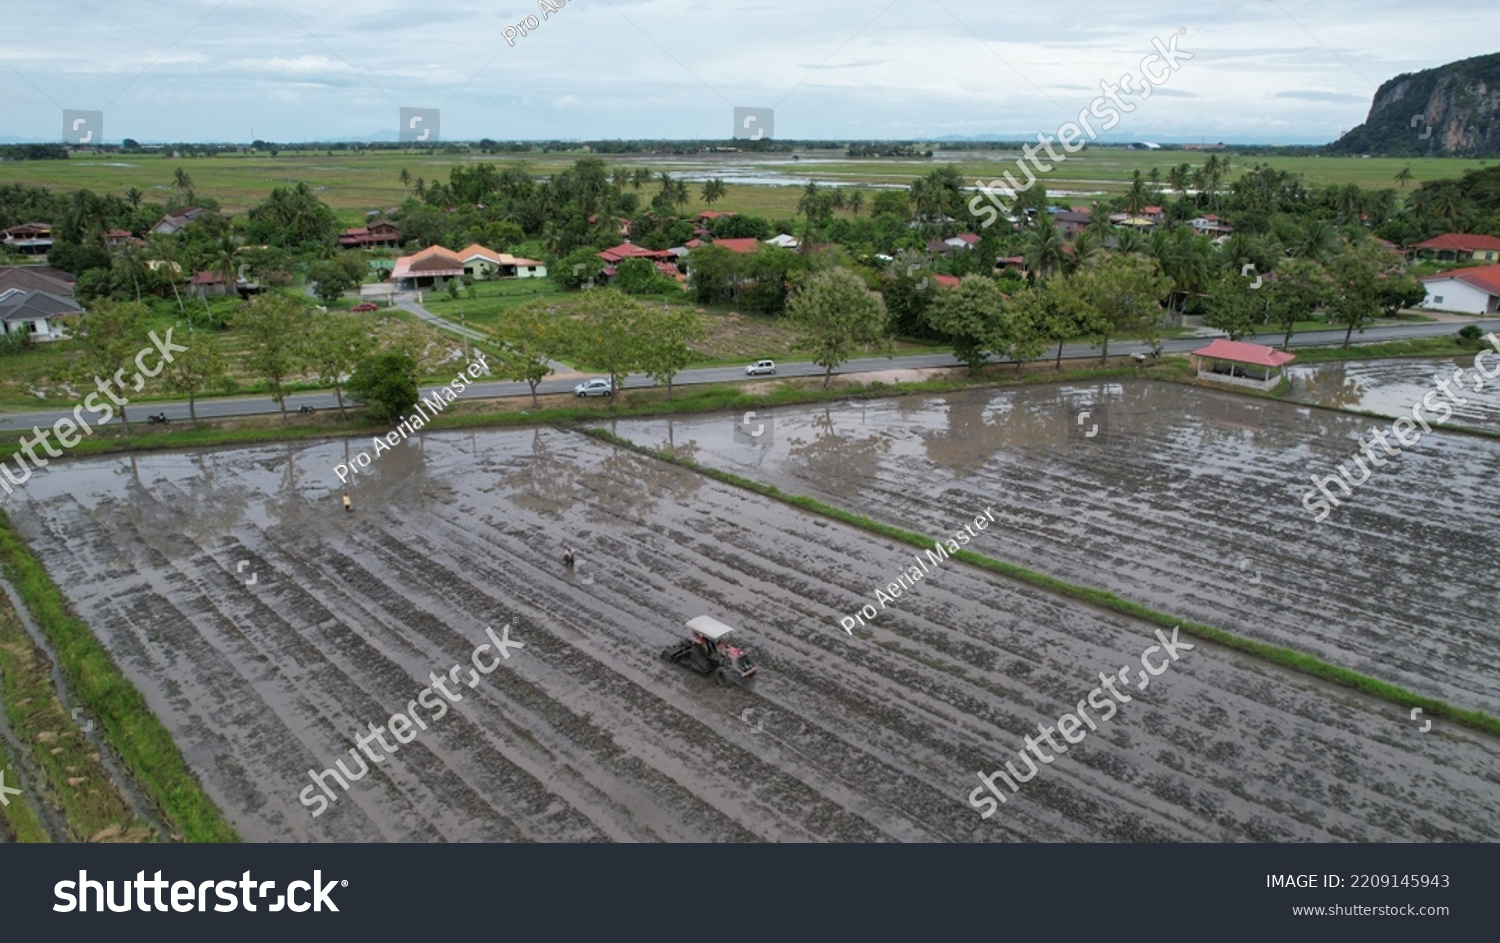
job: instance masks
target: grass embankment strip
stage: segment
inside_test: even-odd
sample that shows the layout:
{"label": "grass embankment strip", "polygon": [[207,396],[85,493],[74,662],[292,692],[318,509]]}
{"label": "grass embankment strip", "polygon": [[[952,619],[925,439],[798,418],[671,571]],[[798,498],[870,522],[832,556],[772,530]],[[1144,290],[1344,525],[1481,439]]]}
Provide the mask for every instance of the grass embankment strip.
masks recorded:
{"label": "grass embankment strip", "polygon": [[[1213,626],[1177,618],[1096,588],[1081,586],[1016,565],[961,549],[950,557],[1043,589],[1164,628],[1180,627],[1182,632],[1307,675],[1348,687],[1407,709],[1419,707],[1429,716],[1440,717],[1491,735],[1500,736],[1500,720],[1480,711],[1461,709],[1292,649],[1240,636]],[[680,465],[715,479],[920,549],[932,549],[934,540],[830,505],[808,496],[783,494],[775,485],[767,485],[665,452],[653,451],[603,429],[578,426],[578,431],[637,453]]]}
{"label": "grass embankment strip", "polygon": [[[9,802],[0,807],[0,816],[8,827],[14,841],[21,843],[49,843],[50,839],[34,811],[26,801],[18,801],[19,797],[9,796]],[[0,768],[13,771],[14,767],[4,744],[0,742]],[[19,785],[14,776],[9,776],[5,784],[10,788],[15,788]]]}
{"label": "grass embankment strip", "polygon": [[166,728],[153,714],[140,692],[124,677],[87,625],[72,612],[63,594],[21,540],[5,514],[0,511],[0,560],[35,620],[52,643],[64,675],[81,705],[102,723],[105,735],[145,793],[152,798],[183,840],[194,842],[236,842],[240,838],[211,802],[187,766]]}
{"label": "grass embankment strip", "polygon": [[136,816],[115,789],[94,747],[65,710],[53,686],[50,663],[28,635],[19,617],[4,598],[0,598],[0,697],[12,730],[29,750],[47,791],[61,808],[72,839],[79,841],[148,841],[152,836],[152,828]]}
{"label": "grass embankment strip", "polygon": [[[766,393],[748,394],[736,383],[676,387],[673,400],[666,400],[663,387],[627,391],[620,398],[631,400],[629,405],[612,402],[606,406],[593,399],[574,406],[539,409],[481,409],[440,415],[425,425],[431,431],[514,425],[572,423],[600,420],[675,415],[808,404],[836,400],[881,398],[894,395],[944,393],[973,388],[1065,381],[1072,382],[1162,373],[1172,370],[1172,364],[1164,363],[1143,371],[1130,366],[1094,367],[1064,371],[1038,370],[1015,375],[1013,366],[993,367],[978,376],[955,370],[953,376],[940,379],[897,383],[875,382],[826,390],[785,385]],[[383,435],[395,429],[395,422],[376,422],[361,410],[350,407],[350,421],[304,421],[293,412],[293,425],[282,426],[273,413],[257,417],[268,425],[225,429],[208,420],[196,430],[186,420],[167,431],[135,420],[131,437],[86,437],[68,451],[70,456],[169,450],[226,445],[249,445],[301,440]],[[14,456],[20,449],[17,440],[0,441],[0,460]],[[504,397],[503,402],[525,407],[526,397]],[[448,408],[463,409],[476,401],[459,401]],[[335,408],[318,413],[335,418]]]}

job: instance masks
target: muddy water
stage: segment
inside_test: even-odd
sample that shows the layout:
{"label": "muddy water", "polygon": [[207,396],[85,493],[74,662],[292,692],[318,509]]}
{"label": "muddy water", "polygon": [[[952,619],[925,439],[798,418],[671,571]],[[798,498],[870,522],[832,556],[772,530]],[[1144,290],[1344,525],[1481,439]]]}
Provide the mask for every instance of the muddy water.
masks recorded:
{"label": "muddy water", "polygon": [[[1359,361],[1291,367],[1287,372],[1292,385],[1291,398],[1301,402],[1395,417],[1413,415],[1413,408],[1431,394],[1428,404],[1446,403],[1453,412],[1447,423],[1500,432],[1500,378],[1488,381],[1475,366],[1472,353],[1455,359]],[[1500,357],[1492,352],[1490,358],[1479,366],[1495,372]],[[1443,411],[1423,408],[1422,413],[1430,425],[1434,416],[1441,417]],[[1447,380],[1452,395],[1446,398],[1437,385],[1437,379]]]}
{"label": "muddy water", "polygon": [[[1334,475],[1340,462],[1357,477],[1358,437],[1367,434],[1372,420],[1169,384],[1130,381],[906,398],[759,413],[755,424],[770,423],[759,439],[735,431],[735,416],[673,421],[669,436],[705,462],[929,535],[949,534],[990,504],[999,523],[969,546],[987,554],[1187,617],[1297,649],[1462,706],[1500,713],[1500,607],[1493,590],[1500,550],[1500,523],[1486,499],[1500,479],[1500,443],[1436,430],[1375,472],[1348,497],[1328,486],[1343,503],[1320,524],[1302,502],[1312,475]],[[618,424],[620,433],[648,444],[666,443],[670,432],[660,420]]]}
{"label": "muddy water", "polygon": [[[1043,722],[1051,723],[1149,644],[1144,627],[952,563],[851,638],[836,624],[911,561],[908,549],[567,432],[547,430],[434,435],[379,457],[351,489],[355,513],[344,513],[330,468],[348,456],[342,442],[70,462],[31,482],[9,510],[50,571],[169,728],[210,794],[249,840],[862,840],[1495,840],[1500,834],[1495,742],[1441,726],[1425,736],[1387,706],[1201,644],[1027,785],[989,822],[967,805],[968,794]],[[1039,455],[1079,454],[1053,471],[1138,467],[1144,449],[1123,438],[1132,402],[1168,403],[1114,387],[1099,436],[1072,444],[1072,430],[1041,418],[1091,390],[1079,388],[1046,401],[948,406],[920,401],[775,416],[773,451],[735,452],[729,420],[662,428],[667,442],[701,454],[718,450],[808,490],[812,480],[832,481],[830,496],[881,516],[897,507],[876,482],[898,483],[915,507],[968,515],[988,501],[1013,532],[1019,505],[970,487],[1024,478],[986,427],[1004,417],[1029,430],[1015,441]],[[310,778],[354,746],[353,736],[407,708],[435,673],[466,664],[488,627],[509,623],[522,648],[438,717],[414,707],[429,725],[370,769],[317,818],[298,800]],[[762,666],[751,688],[725,690],[658,657],[688,617],[709,613],[737,626]],[[1066,493],[1089,510],[1055,538],[1054,560],[1153,573],[1153,555],[1119,544],[1104,559],[1087,539],[1114,510],[1111,484]],[[565,544],[579,549],[575,572],[559,565]]]}

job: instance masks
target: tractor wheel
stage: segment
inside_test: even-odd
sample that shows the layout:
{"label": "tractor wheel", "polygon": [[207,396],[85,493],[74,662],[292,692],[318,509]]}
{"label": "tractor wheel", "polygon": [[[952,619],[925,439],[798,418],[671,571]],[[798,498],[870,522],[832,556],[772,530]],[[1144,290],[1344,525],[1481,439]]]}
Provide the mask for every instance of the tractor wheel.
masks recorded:
{"label": "tractor wheel", "polygon": [[713,674],[714,683],[718,686],[728,686],[732,683],[728,669],[723,666],[719,666],[715,670]]}

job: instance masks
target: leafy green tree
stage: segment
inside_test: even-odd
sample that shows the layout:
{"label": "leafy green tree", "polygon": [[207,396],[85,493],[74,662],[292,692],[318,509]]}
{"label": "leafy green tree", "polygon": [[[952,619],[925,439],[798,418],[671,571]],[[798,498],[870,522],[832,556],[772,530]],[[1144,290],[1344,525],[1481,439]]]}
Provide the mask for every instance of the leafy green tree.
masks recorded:
{"label": "leafy green tree", "polygon": [[617,267],[617,275],[613,286],[630,295],[661,294],[676,288],[676,283],[662,275],[652,261],[645,259],[627,259],[620,262]]}
{"label": "leafy green tree", "polygon": [[199,425],[196,409],[196,398],[212,390],[232,390],[233,382],[228,373],[227,360],[222,349],[214,337],[206,332],[192,338],[183,352],[177,353],[163,374],[164,385],[170,392],[188,396],[191,419],[195,428]]}
{"label": "leafy green tree", "polygon": [[662,310],[647,308],[642,311],[639,322],[640,338],[639,367],[655,381],[667,385],[667,400],[672,400],[674,376],[691,362],[694,355],[692,345],[701,342],[706,335],[702,320],[695,309],[685,305],[669,306],[664,305]]}
{"label": "leafy green tree", "polygon": [[732,296],[741,279],[741,256],[722,246],[706,244],[692,250],[688,264],[689,282],[697,301],[702,304],[710,304],[719,301],[726,295]]}
{"label": "leafy green tree", "polygon": [[238,311],[234,318],[234,326],[241,331],[247,343],[243,364],[254,374],[266,381],[272,399],[280,407],[284,425],[287,420],[285,399],[287,382],[304,368],[305,346],[301,338],[307,315],[306,308],[297,300],[280,293],[268,293],[257,296]]}
{"label": "leafy green tree", "polygon": [[382,420],[393,420],[409,412],[419,399],[418,362],[407,353],[395,349],[370,354],[358,363],[348,383],[348,390],[353,399],[370,407]]}
{"label": "leafy green tree", "polygon": [[497,372],[509,380],[526,382],[530,389],[533,409],[540,407],[536,388],[554,369],[550,362],[569,353],[570,338],[565,324],[543,303],[532,303],[501,310],[492,332],[501,353],[496,366]]}
{"label": "leafy green tree", "polygon": [[824,389],[829,387],[833,370],[850,359],[856,350],[871,345],[889,357],[894,355],[889,336],[889,316],[882,297],[869,289],[859,277],[846,269],[836,268],[816,272],[806,279],[787,305],[788,319],[798,327],[815,354],[814,363],[825,367]]}
{"label": "leafy green tree", "polygon": [[1349,247],[1329,266],[1333,281],[1328,301],[1328,318],[1334,323],[1347,326],[1343,346],[1347,347],[1355,330],[1361,332],[1381,314],[1382,293],[1389,281],[1399,278],[1399,260],[1376,243],[1360,247]]}
{"label": "leafy green tree", "polygon": [[584,246],[576,249],[566,255],[559,264],[549,269],[549,278],[563,287],[569,289],[579,289],[592,280],[598,278],[605,266],[596,249],[590,246]]}
{"label": "leafy green tree", "polygon": [[356,286],[343,266],[334,261],[326,260],[314,262],[308,266],[308,281],[313,284],[316,297],[326,306],[332,306],[343,297],[344,293]]}
{"label": "leafy green tree", "polygon": [[1274,281],[1262,289],[1270,292],[1271,323],[1284,330],[1282,350],[1288,349],[1296,322],[1311,320],[1328,295],[1330,284],[1329,276],[1321,265],[1311,260],[1289,259],[1279,263]]}
{"label": "leafy green tree", "polygon": [[[91,306],[81,321],[81,332],[78,338],[83,353],[76,364],[75,381],[80,385],[97,386],[99,381],[119,390],[121,400],[128,401],[130,395],[142,390],[144,378],[138,372],[133,387],[122,387],[125,375],[136,372],[132,359],[142,348],[151,345],[144,325],[151,312],[144,305],[136,302],[119,302],[102,299]],[[125,405],[121,403],[118,408],[127,434],[131,431]]]}
{"label": "leafy green tree", "polygon": [[937,290],[926,312],[927,319],[932,328],[946,335],[952,345],[954,357],[967,365],[970,373],[977,373],[993,354],[1001,353],[1004,343],[1003,335],[1005,302],[997,284],[992,279],[982,276],[972,275],[963,278],[957,287]]}
{"label": "leafy green tree", "polygon": [[1204,320],[1206,326],[1226,332],[1230,341],[1238,341],[1255,335],[1257,326],[1264,323],[1268,313],[1269,292],[1250,287],[1254,283],[1246,278],[1231,274],[1225,274],[1220,277],[1207,299]]}
{"label": "leafy green tree", "polygon": [[644,306],[638,301],[612,288],[586,292],[574,311],[582,316],[574,323],[571,347],[577,359],[607,371],[616,394],[623,392],[623,379],[640,367],[643,347],[641,326],[644,321]]}
{"label": "leafy green tree", "polygon": [[305,338],[304,360],[325,382],[331,382],[335,390],[341,418],[347,415],[343,395],[344,378],[350,375],[361,361],[371,353],[375,346],[375,338],[359,316],[342,313],[328,313],[312,317]]}
{"label": "leafy green tree", "polygon": [[1172,284],[1153,259],[1137,255],[1111,254],[1096,264],[1085,268],[1066,279],[1058,300],[1072,308],[1072,317],[1096,338],[1101,350],[1101,364],[1107,363],[1109,339],[1113,336],[1135,332],[1153,336],[1163,312],[1159,300],[1171,290]]}

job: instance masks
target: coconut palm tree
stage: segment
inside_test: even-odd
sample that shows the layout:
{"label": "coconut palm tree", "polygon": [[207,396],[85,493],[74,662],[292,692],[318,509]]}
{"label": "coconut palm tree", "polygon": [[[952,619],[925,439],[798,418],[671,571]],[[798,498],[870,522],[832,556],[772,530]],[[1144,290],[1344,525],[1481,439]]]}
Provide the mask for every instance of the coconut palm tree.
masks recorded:
{"label": "coconut palm tree", "polygon": [[722,179],[718,178],[713,178],[704,183],[702,190],[702,199],[709,206],[726,195],[727,189]]}
{"label": "coconut palm tree", "polygon": [[1409,166],[1405,166],[1393,177],[1403,190],[1412,179],[1412,174]]}
{"label": "coconut palm tree", "polygon": [[1023,246],[1023,254],[1028,267],[1039,286],[1048,277],[1061,266],[1064,260],[1064,239],[1050,215],[1044,211],[1039,213],[1026,234]]}
{"label": "coconut palm tree", "polygon": [[404,190],[408,188],[412,178],[408,170],[403,167],[398,176],[400,182]]}
{"label": "coconut palm tree", "polygon": [[179,166],[175,170],[173,176],[173,184],[184,196],[187,201],[191,202],[193,183],[192,179],[185,169]]}
{"label": "coconut palm tree", "polygon": [[853,215],[858,216],[863,208],[864,198],[862,190],[856,189],[849,196],[848,204]]}

